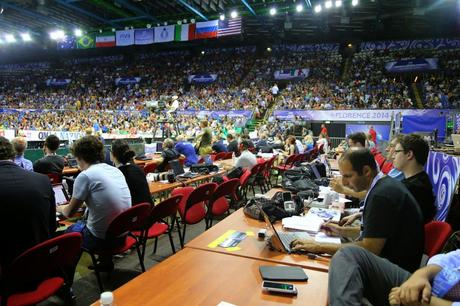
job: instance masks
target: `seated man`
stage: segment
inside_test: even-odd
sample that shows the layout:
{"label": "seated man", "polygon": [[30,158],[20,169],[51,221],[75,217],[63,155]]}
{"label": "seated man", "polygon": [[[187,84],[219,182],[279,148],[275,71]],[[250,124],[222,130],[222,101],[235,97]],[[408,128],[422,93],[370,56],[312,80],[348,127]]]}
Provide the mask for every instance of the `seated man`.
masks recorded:
{"label": "seated man", "polygon": [[396,145],[402,141],[403,135],[400,134],[393,137],[390,142],[386,149],[387,155],[386,162],[384,163],[390,163],[391,165],[391,171],[390,169],[387,175],[396,179],[401,182],[404,178],[404,174],[401,171],[397,169],[392,165],[394,157],[395,149]]}
{"label": "seated man", "polygon": [[[458,278],[460,263],[460,249],[449,253],[436,255],[430,259],[427,266],[419,269],[412,274],[387,260],[379,257],[362,248],[352,246],[343,249],[336,253],[332,259],[329,272],[329,285],[328,290],[329,304],[334,306],[357,305],[362,305],[362,297],[368,299],[373,306],[386,305],[459,305],[460,303],[451,303],[451,301],[460,301],[460,295],[454,289],[460,286]],[[451,274],[457,275],[457,281]]]}
{"label": "seated man", "polygon": [[175,139],[177,139],[177,143],[175,145],[174,149],[180,154],[184,156],[185,156],[185,166],[190,167],[190,166],[198,163],[199,158],[192,143],[188,142],[185,137],[184,135],[180,135]]}
{"label": "seated man", "polygon": [[251,170],[257,163],[257,159],[255,155],[249,151],[249,144],[246,140],[241,142],[240,146],[241,152],[241,154],[236,161],[235,165],[233,166],[237,167],[240,167],[244,169]]}
{"label": "seated man", "polygon": [[35,172],[42,173],[42,174],[55,173],[61,175],[64,168],[64,158],[56,154],[57,149],[58,150],[60,142],[59,138],[55,135],[49,135],[45,140],[43,149],[45,153],[45,157],[42,158],[36,161],[33,166]]}
{"label": "seated man", "polygon": [[213,139],[212,150],[216,153],[224,152],[228,152],[227,146],[224,143],[222,139],[218,139],[217,137],[213,137]]}
{"label": "seated man", "polygon": [[[87,222],[79,222],[69,227],[68,231],[73,232],[77,231],[81,233],[83,238],[83,242],[82,246],[88,249],[101,249],[113,246],[123,242],[125,237],[121,238],[106,237],[106,233],[111,221],[122,212],[131,207],[131,198],[130,191],[123,174],[120,170],[103,162],[104,158],[104,148],[102,142],[97,137],[91,136],[86,136],[74,142],[71,150],[77,161],[78,165],[82,172],[76,178],[73,189],[73,194],[69,204],[60,206],[57,208],[66,218],[74,215],[81,206],[85,203],[87,208]],[[112,266],[111,258],[99,258],[102,263],[106,265]]]}
{"label": "seated man", "polygon": [[227,134],[227,141],[228,143],[227,148],[228,152],[233,152],[237,155],[238,153],[239,155],[238,142],[234,137],[232,134]]}
{"label": "seated man", "polygon": [[54,194],[50,181],[46,176],[25,170],[16,165],[13,161],[15,153],[12,145],[5,137],[0,137],[0,197],[1,201],[0,208],[0,243],[1,247],[0,256],[0,267],[4,269],[9,266],[16,257],[29,248],[52,237],[56,229],[56,206]]}
{"label": "seated man", "polygon": [[16,137],[11,142],[16,153],[16,155],[14,159],[14,163],[24,169],[28,171],[33,171],[33,165],[31,161],[25,158],[24,159],[24,154],[25,150],[27,147],[27,142],[25,138],[23,137]]}
{"label": "seated man", "polygon": [[162,146],[163,148],[163,152],[162,152],[160,157],[152,161],[158,164],[157,170],[158,172],[162,172],[166,171],[166,167],[169,165],[169,161],[177,159],[180,157],[180,153],[175,150],[174,147],[174,142],[172,139],[169,138],[165,139]]}
{"label": "seated man", "polygon": [[367,138],[365,133],[361,132],[356,132],[358,133],[355,133],[348,135],[347,140],[348,138],[348,146],[349,148],[354,147],[363,148],[367,147],[366,144]]}
{"label": "seated man", "polygon": [[339,161],[339,170],[342,175],[343,185],[351,188],[356,191],[368,190],[364,202],[362,227],[339,226],[328,222],[324,227],[327,232],[358,239],[358,241],[339,245],[335,244],[318,243],[313,240],[293,240],[292,249],[302,251],[333,254],[341,248],[351,244],[360,246],[387,259],[412,273],[420,264],[424,243],[424,228],[421,212],[416,201],[403,184],[383,174],[377,170],[377,166],[371,152],[367,149],[353,149],[343,154]]}
{"label": "seated man", "polygon": [[435,200],[433,192],[433,188],[428,175],[424,170],[425,165],[429,154],[429,147],[426,141],[421,136],[414,134],[410,134],[403,137],[400,143],[397,144],[394,151],[394,167],[403,172],[405,177],[402,181],[417,201],[422,212],[425,224],[432,221],[436,213]]}

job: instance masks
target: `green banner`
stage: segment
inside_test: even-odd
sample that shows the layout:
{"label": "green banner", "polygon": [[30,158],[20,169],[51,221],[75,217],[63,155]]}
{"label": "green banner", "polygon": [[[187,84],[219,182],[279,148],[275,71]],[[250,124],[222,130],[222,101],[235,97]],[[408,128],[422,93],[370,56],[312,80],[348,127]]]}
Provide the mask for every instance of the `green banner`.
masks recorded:
{"label": "green banner", "polygon": [[93,34],[87,34],[79,38],[77,38],[76,43],[77,49],[84,49],[95,48],[95,35]]}

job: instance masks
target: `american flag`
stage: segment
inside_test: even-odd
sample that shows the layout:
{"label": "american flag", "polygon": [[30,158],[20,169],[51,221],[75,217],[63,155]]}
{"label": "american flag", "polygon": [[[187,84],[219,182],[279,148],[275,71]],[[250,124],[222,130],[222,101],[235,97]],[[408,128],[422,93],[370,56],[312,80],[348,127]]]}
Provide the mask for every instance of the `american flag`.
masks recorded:
{"label": "american flag", "polygon": [[242,28],[242,21],[241,17],[237,17],[239,18],[234,18],[227,20],[219,20],[218,25],[218,32],[217,36],[219,37],[232,35],[236,35],[241,34]]}

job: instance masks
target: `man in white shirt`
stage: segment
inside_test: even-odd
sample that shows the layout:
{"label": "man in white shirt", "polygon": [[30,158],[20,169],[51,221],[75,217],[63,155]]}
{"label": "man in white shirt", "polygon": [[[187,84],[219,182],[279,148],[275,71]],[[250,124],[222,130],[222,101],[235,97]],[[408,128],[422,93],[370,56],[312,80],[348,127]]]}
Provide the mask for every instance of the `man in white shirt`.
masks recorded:
{"label": "man in white shirt", "polygon": [[275,83],[273,87],[271,88],[271,92],[273,96],[277,96],[279,92],[279,89],[276,83]]}
{"label": "man in white shirt", "polygon": [[244,169],[251,170],[257,163],[257,159],[255,155],[249,151],[250,143],[246,140],[245,140],[241,142],[240,146],[241,154],[237,160],[235,164],[235,167],[240,167]]}

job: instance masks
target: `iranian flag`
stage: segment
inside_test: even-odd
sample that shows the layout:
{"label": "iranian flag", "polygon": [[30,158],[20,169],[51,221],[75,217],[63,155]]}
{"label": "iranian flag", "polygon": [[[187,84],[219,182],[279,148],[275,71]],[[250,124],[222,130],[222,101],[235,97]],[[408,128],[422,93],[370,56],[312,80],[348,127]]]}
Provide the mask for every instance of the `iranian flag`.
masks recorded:
{"label": "iranian flag", "polygon": [[195,39],[195,36],[196,24],[192,24],[176,25],[175,28],[175,41],[186,41]]}
{"label": "iranian flag", "polygon": [[108,32],[110,33],[105,33],[97,35],[96,38],[96,48],[111,47],[115,47],[116,45],[115,33],[113,32]]}

